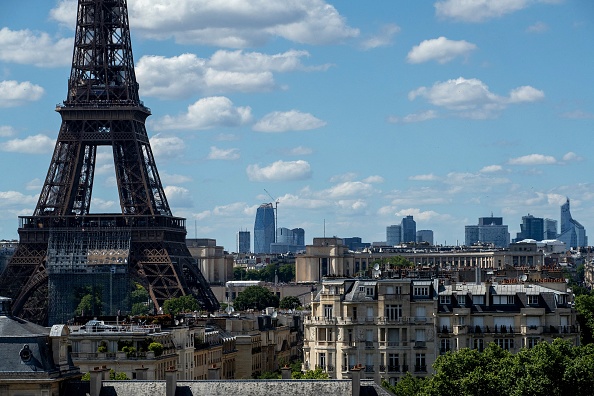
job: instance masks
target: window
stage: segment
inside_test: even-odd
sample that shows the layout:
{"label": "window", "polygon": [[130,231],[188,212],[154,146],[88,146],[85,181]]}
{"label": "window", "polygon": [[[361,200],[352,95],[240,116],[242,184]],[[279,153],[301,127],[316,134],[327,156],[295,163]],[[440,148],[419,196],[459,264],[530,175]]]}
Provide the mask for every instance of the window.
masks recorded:
{"label": "window", "polygon": [[353,320],[356,320],[357,318],[357,307],[353,307],[352,310],[352,316]]}
{"label": "window", "polygon": [[528,304],[531,305],[538,305],[538,295],[529,295],[527,296],[528,300]]}
{"label": "window", "polygon": [[415,372],[426,372],[427,369],[426,364],[426,358],[424,353],[419,353],[421,354],[416,354],[415,361]]}
{"label": "window", "polygon": [[367,307],[367,319],[372,319],[374,318],[374,314],[373,307]]}
{"label": "window", "polygon": [[472,301],[473,305],[484,305],[485,303],[485,296],[483,295],[473,295],[472,297]]}
{"label": "window", "polygon": [[467,305],[466,304],[466,295],[462,294],[456,296],[458,304],[458,305],[463,306]]}
{"label": "window", "polygon": [[529,348],[533,348],[539,342],[539,338],[528,338],[527,340],[526,347]]}
{"label": "window", "polygon": [[365,290],[364,286],[359,286],[359,292],[361,292],[365,291]]}
{"label": "window", "polygon": [[333,306],[328,304],[329,305],[325,304],[324,307],[324,317],[327,319],[332,319],[333,317]]}
{"label": "window", "polygon": [[451,304],[451,296],[449,295],[440,295],[439,298],[439,304]]}
{"label": "window", "polygon": [[398,372],[399,370],[399,355],[397,354],[388,354],[388,371],[391,372]]}
{"label": "window", "polygon": [[372,287],[366,287],[365,292],[366,292],[366,296],[374,296],[374,288]]}
{"label": "window", "polygon": [[388,346],[391,347],[398,346],[399,344],[400,337],[399,336],[399,329],[395,328],[392,328],[388,329]]}
{"label": "window", "polygon": [[494,341],[497,345],[503,349],[508,350],[512,350],[514,347],[514,340],[510,338],[507,338],[503,339],[494,339]]}
{"label": "window", "polygon": [[319,353],[319,367],[323,369],[325,369],[326,365],[326,353]]}
{"label": "window", "polygon": [[494,295],[493,298],[493,304],[496,305],[513,305],[514,303],[514,295]]}
{"label": "window", "polygon": [[386,320],[391,321],[395,321],[399,320],[402,316],[402,305],[386,305],[385,308],[385,314]]}
{"label": "window", "polygon": [[391,295],[397,294],[401,294],[401,286],[396,286],[390,285],[386,287],[386,294]]}
{"label": "window", "polygon": [[415,310],[415,318],[418,320],[422,320],[426,319],[426,307],[424,306],[417,306]]}
{"label": "window", "polygon": [[445,338],[440,340],[440,353],[443,354],[451,350],[450,338]]}
{"label": "window", "polygon": [[481,352],[484,350],[484,340],[481,338],[477,338],[473,340],[473,348]]}
{"label": "window", "polygon": [[425,297],[429,296],[429,287],[427,286],[415,286],[413,290],[413,292],[414,296],[418,296]]}

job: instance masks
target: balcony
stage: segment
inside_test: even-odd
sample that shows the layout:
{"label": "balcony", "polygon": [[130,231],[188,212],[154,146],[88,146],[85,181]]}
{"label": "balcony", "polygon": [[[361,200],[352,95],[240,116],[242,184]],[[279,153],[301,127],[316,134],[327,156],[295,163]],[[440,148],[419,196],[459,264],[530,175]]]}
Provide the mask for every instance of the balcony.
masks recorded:
{"label": "balcony", "polygon": [[374,344],[373,341],[365,341],[365,348],[368,349],[372,349],[374,348]]}
{"label": "balcony", "polygon": [[387,366],[388,372],[394,373],[395,372],[400,372],[400,366],[398,365],[389,365]]}
{"label": "balcony", "polygon": [[427,371],[427,366],[425,365],[415,365],[414,370],[414,371],[418,373],[418,372],[422,372],[426,373]]}
{"label": "balcony", "polygon": [[414,348],[418,349],[419,348],[426,348],[426,341],[414,341]]}
{"label": "balcony", "polygon": [[368,373],[374,372],[374,365],[365,365],[365,372]]}
{"label": "balcony", "polygon": [[500,325],[502,326],[469,326],[468,333],[473,334],[481,334],[485,333],[494,334],[514,334],[518,329],[511,326]]}

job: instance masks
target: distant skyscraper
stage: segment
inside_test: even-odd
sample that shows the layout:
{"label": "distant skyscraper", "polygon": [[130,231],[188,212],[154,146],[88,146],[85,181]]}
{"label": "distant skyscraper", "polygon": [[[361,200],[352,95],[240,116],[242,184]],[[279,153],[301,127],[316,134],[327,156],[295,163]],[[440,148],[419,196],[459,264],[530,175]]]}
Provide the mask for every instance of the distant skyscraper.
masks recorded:
{"label": "distant skyscraper", "polygon": [[304,229],[300,228],[290,229],[282,227],[277,229],[276,234],[276,242],[271,245],[270,253],[277,253],[277,254],[290,252],[294,253],[300,251],[305,250],[305,242]]}
{"label": "distant skyscraper", "polygon": [[270,253],[270,245],[275,242],[275,218],[274,209],[271,203],[266,203],[261,205],[257,210],[254,227],[254,253],[258,254],[261,253]]}
{"label": "distant skyscraper", "polygon": [[239,231],[237,235],[237,252],[240,253],[248,253],[250,252],[251,244],[250,245],[251,236],[249,231]]}
{"label": "distant skyscraper", "polygon": [[503,221],[502,217],[487,217],[479,218],[479,225],[471,225],[465,226],[465,242],[467,246],[477,243],[491,243],[496,247],[508,247],[509,245],[510,237],[507,225],[503,225]]}
{"label": "distant skyscraper", "polygon": [[402,232],[401,239],[403,243],[412,242],[416,242],[416,223],[413,218],[413,216],[409,215],[402,219],[401,226]]}
{"label": "distant skyscraper", "polygon": [[535,217],[529,214],[522,217],[522,223],[520,226],[521,232],[517,233],[516,240],[517,241],[528,239],[532,239],[537,241],[541,241],[544,237],[544,219]]}
{"label": "distant skyscraper", "polygon": [[561,206],[561,227],[560,234],[557,238],[566,244],[567,247],[583,247],[588,246],[588,243],[585,229],[578,221],[573,219],[570,212],[570,202],[568,197],[566,203]]}
{"label": "distant skyscraper", "polygon": [[557,232],[557,220],[550,219],[546,218],[545,220],[544,218],[544,236],[543,236],[545,240],[552,240],[556,239],[558,235]]}
{"label": "distant skyscraper", "polygon": [[389,246],[395,246],[401,244],[402,229],[400,225],[391,225],[386,227],[386,244]]}
{"label": "distant skyscraper", "polygon": [[433,245],[433,231],[431,230],[420,230],[416,232],[416,241],[417,243],[421,243],[425,242],[429,244],[429,245]]}

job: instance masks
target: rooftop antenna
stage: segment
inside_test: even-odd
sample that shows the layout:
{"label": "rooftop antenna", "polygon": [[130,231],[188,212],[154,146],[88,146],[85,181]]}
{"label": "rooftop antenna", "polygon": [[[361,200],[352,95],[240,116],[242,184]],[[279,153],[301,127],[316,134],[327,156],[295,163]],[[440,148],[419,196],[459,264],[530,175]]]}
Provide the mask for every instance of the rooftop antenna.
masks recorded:
{"label": "rooftop antenna", "polygon": [[276,237],[278,236],[276,236],[278,224],[278,208],[279,200],[274,198],[265,188],[264,190],[273,201],[275,201],[275,227],[274,240],[275,244],[277,242]]}

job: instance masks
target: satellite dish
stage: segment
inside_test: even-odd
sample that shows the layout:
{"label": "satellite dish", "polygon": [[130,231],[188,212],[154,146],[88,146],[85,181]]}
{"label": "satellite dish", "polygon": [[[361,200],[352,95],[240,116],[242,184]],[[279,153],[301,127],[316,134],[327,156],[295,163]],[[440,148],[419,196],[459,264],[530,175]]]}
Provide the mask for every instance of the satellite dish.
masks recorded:
{"label": "satellite dish", "polygon": [[520,278],[520,279],[522,282],[526,282],[527,278],[528,278],[526,274],[523,274]]}
{"label": "satellite dish", "polygon": [[175,325],[179,325],[179,322],[176,318],[175,323]]}
{"label": "satellite dish", "polygon": [[275,317],[276,319],[278,315],[277,311],[273,311],[272,315],[271,315],[274,320]]}
{"label": "satellite dish", "polygon": [[373,269],[374,271],[378,271],[380,267],[379,264],[380,263],[375,263]]}
{"label": "satellite dish", "polygon": [[225,310],[225,311],[227,314],[231,314],[234,310],[232,306],[230,305],[228,305]]}

